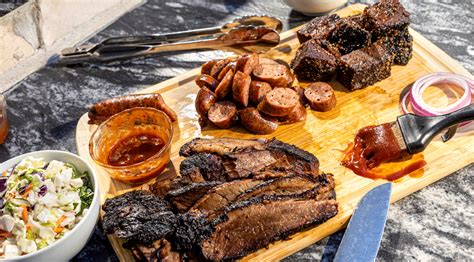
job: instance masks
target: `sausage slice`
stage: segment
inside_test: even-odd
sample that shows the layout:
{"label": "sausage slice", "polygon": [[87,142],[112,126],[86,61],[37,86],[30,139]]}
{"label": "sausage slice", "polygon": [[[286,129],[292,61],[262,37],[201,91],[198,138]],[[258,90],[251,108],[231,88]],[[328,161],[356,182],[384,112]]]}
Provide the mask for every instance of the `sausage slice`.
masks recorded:
{"label": "sausage slice", "polygon": [[305,89],[304,94],[310,105],[312,109],[323,112],[328,111],[332,109],[336,106],[336,98],[333,91],[332,87],[328,84],[324,82],[315,82],[310,85]]}
{"label": "sausage slice", "polygon": [[231,86],[234,75],[234,72],[231,68],[230,71],[229,69],[224,77],[218,85],[215,90],[215,95],[216,93],[217,100],[221,100],[228,94],[231,89]]}
{"label": "sausage slice", "polygon": [[291,88],[298,94],[299,100],[302,105],[305,106],[308,104],[308,100],[306,98],[304,94],[304,89],[299,86],[292,86]]}
{"label": "sausage slice", "polygon": [[211,76],[206,74],[202,74],[195,79],[195,83],[201,88],[207,88],[211,90],[215,90],[216,86],[218,85],[218,81]]}
{"label": "sausage slice", "polygon": [[299,98],[297,94],[293,89],[282,87],[278,87],[266,94],[262,100],[258,105],[258,109],[263,112],[271,116],[283,116],[288,115],[299,102]]}
{"label": "sausage slice", "polygon": [[259,58],[258,54],[245,54],[247,55],[242,55],[237,61],[236,70],[241,71],[246,74],[250,75],[255,67],[259,64]]}
{"label": "sausage slice", "polygon": [[248,107],[240,111],[239,115],[242,125],[249,131],[255,134],[269,134],[274,132],[278,127],[278,123],[275,118],[270,117],[262,115],[256,108],[252,107]]}
{"label": "sausage slice", "polygon": [[222,101],[218,102],[211,106],[208,112],[208,120],[214,124],[218,127],[223,129],[231,127],[237,119],[237,107],[233,102],[229,101]]}
{"label": "sausage slice", "polygon": [[206,116],[211,106],[215,104],[216,100],[216,97],[214,93],[208,89],[204,87],[199,90],[197,94],[195,102],[195,106],[197,113],[201,116]]}
{"label": "sausage slice", "polygon": [[249,97],[249,93],[251,81],[251,77],[247,74],[240,71],[237,71],[234,77],[232,85],[232,93],[234,101],[246,107],[248,106]]}
{"label": "sausage slice", "polygon": [[260,81],[252,81],[250,85],[249,97],[250,101],[256,104],[258,104],[268,92],[270,92],[272,89],[271,85],[266,82]]}
{"label": "sausage slice", "polygon": [[277,118],[281,125],[282,124],[290,124],[306,120],[307,114],[306,108],[300,103],[298,103],[288,115]]}
{"label": "sausage slice", "polygon": [[231,61],[233,62],[229,62],[220,72],[217,78],[218,81],[221,81],[225,76],[230,69],[232,69],[235,73],[236,69],[236,66],[237,62],[235,61]]}
{"label": "sausage slice", "polygon": [[290,70],[287,66],[275,62],[275,64],[265,63],[261,63],[255,67],[253,71],[253,75],[260,80],[267,82],[273,86],[288,86],[294,81],[294,77]]}
{"label": "sausage slice", "polygon": [[211,76],[215,78],[217,78],[222,69],[231,61],[228,59],[221,59],[223,60],[218,60],[212,67],[210,73]]}
{"label": "sausage slice", "polygon": [[211,70],[214,65],[215,65],[218,60],[211,60],[207,62],[202,65],[201,70],[201,74],[205,74],[209,75],[211,74]]}

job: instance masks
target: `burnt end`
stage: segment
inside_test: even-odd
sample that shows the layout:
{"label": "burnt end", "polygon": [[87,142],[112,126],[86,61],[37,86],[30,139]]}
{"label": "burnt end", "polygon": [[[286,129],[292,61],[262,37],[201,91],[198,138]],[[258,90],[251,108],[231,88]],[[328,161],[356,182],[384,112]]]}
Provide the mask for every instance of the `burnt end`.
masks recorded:
{"label": "burnt end", "polygon": [[363,13],[368,25],[375,38],[386,36],[391,32],[396,31],[402,31],[409,25],[410,21],[410,15],[405,9],[401,3],[397,0],[381,0],[381,1],[373,5],[366,8]]}
{"label": "burnt end", "polygon": [[377,43],[366,48],[354,51],[349,54],[342,56],[337,78],[344,86],[352,90],[364,88],[373,84],[390,76],[390,70],[392,55],[387,51],[383,45]]}
{"label": "burnt end", "polygon": [[204,181],[223,181],[224,175],[224,169],[221,157],[213,154],[205,153],[199,153],[186,158],[182,161],[180,165],[180,172],[183,177],[190,177],[190,180],[196,182],[201,182],[196,180],[192,177],[202,177]]}
{"label": "burnt end", "polygon": [[377,42],[363,49],[362,50],[370,56],[375,59],[379,62],[377,69],[376,75],[378,76],[378,81],[382,80],[389,77],[391,74],[391,68],[393,55],[381,42]]}
{"label": "burnt end", "polygon": [[408,27],[401,31],[395,31],[390,33],[389,36],[383,37],[378,40],[378,42],[382,43],[385,47],[393,56],[393,64],[403,65],[407,65],[412,56],[413,46],[413,37],[409,34]]}
{"label": "burnt end", "polygon": [[350,17],[341,20],[337,22],[336,27],[332,33],[328,40],[336,46],[339,50],[342,55],[347,54],[355,50],[368,46],[371,42],[372,36],[370,32],[365,29],[363,24],[360,24],[360,19],[350,18]]}
{"label": "burnt end", "polygon": [[[325,49],[321,46],[319,41],[314,40],[310,40],[301,45],[298,50],[294,58],[291,63],[291,66],[298,80],[303,81],[326,81],[330,80],[336,71],[337,65],[337,61],[335,56],[330,52]],[[336,52],[333,48],[332,52]]]}
{"label": "burnt end", "polygon": [[303,43],[311,39],[327,39],[335,27],[336,22],[340,20],[340,17],[336,14],[331,14],[333,15],[319,17],[315,18],[305,25],[299,30],[297,32],[297,36],[300,43]]}
{"label": "burnt end", "polygon": [[166,194],[165,199],[169,201],[178,211],[183,212],[187,210],[199,199],[206,194],[209,190],[218,185],[222,183],[218,181],[207,181],[200,183],[193,183],[189,185],[170,191]]}
{"label": "burnt end", "polygon": [[113,198],[107,199],[102,208],[105,212],[103,219],[103,223],[104,231],[108,234],[112,234],[127,241],[125,246],[129,247],[138,244],[150,245],[155,241],[170,235],[174,232],[177,219],[176,215],[173,213],[169,203],[158,196],[154,195],[147,191],[138,190],[129,192]]}
{"label": "burnt end", "polygon": [[323,222],[337,214],[337,202],[333,200],[296,199],[292,196],[276,197],[278,196],[262,196],[253,198],[230,205],[226,210],[227,211],[213,221],[215,230],[210,236],[200,243],[202,253],[205,258],[211,260],[219,260],[236,259],[254,251],[267,246],[274,241],[284,239],[294,233],[309,227]]}

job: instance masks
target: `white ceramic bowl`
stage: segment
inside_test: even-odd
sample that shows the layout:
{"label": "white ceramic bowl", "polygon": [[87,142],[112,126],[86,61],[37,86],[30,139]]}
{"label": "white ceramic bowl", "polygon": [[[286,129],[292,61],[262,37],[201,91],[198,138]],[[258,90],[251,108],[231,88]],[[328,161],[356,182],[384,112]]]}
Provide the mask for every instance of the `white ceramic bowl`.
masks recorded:
{"label": "white ceramic bowl", "polygon": [[348,0],[284,0],[284,2],[295,10],[305,14],[305,15],[312,16],[323,13],[329,12],[345,4]]}
{"label": "white ceramic bowl", "polygon": [[87,171],[91,180],[94,191],[94,197],[88,211],[75,227],[61,238],[52,244],[38,251],[22,256],[1,260],[0,261],[31,261],[40,262],[45,261],[49,262],[54,261],[67,261],[74,257],[85,246],[93,232],[98,219],[100,206],[100,200],[97,177],[90,165],[77,155],[65,151],[47,150],[28,153],[18,156],[8,160],[0,164],[0,172],[7,170],[26,157],[30,156],[37,158],[41,157],[46,161],[57,160],[73,164],[81,172]]}

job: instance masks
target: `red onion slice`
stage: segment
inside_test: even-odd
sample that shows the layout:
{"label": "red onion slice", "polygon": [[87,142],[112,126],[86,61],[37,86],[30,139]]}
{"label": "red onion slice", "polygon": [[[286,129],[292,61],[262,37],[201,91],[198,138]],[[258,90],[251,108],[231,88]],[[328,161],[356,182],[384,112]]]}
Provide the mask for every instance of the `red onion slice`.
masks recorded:
{"label": "red onion slice", "polygon": [[[402,110],[405,114],[409,112],[407,107],[408,99],[412,109],[415,114],[423,116],[435,116],[450,113],[471,104],[472,100],[472,94],[474,91],[474,80],[468,78],[457,74],[440,72],[427,75],[420,78],[413,84],[411,89],[402,97],[401,104]],[[424,101],[422,95],[428,86],[435,84],[439,84],[441,83],[449,83],[458,86],[464,90],[462,97],[454,103],[444,108],[436,108],[429,105]]]}

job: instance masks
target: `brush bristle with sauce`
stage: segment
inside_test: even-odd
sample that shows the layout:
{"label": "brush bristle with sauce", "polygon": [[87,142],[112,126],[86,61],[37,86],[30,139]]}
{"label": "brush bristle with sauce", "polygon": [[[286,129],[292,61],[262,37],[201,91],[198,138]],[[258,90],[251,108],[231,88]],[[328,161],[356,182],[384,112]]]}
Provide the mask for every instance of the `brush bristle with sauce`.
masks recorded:
{"label": "brush bristle with sauce", "polygon": [[374,126],[368,126],[363,128],[358,131],[355,137],[354,142],[349,144],[348,148],[344,152],[344,157],[341,164],[350,169],[358,175],[369,178],[376,179],[386,179],[391,181],[396,180],[408,174],[425,166],[426,164],[421,154],[414,157],[409,156],[407,152],[407,148],[400,129],[397,122],[393,122]]}

